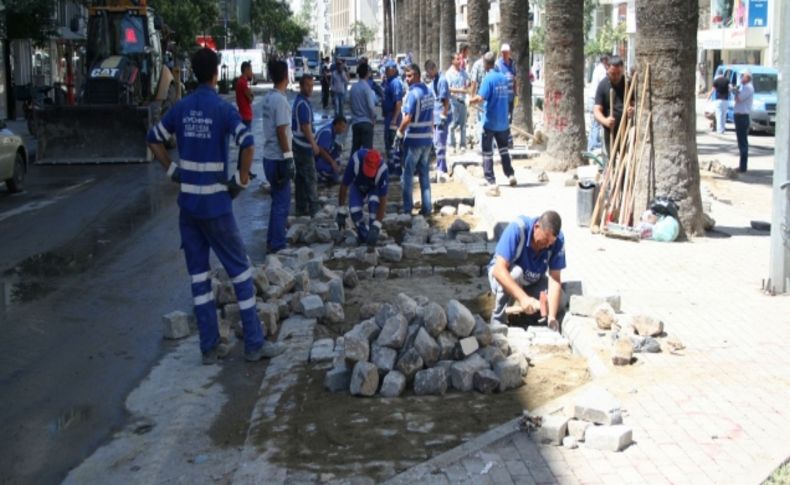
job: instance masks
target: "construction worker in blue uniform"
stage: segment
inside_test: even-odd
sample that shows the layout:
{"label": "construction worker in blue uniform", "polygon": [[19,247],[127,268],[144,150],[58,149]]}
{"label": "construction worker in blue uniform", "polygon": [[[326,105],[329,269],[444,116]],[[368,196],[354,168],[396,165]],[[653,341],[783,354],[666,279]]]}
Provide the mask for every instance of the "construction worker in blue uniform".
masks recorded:
{"label": "construction worker in blue uniform", "polygon": [[390,59],[385,65],[384,95],[382,103],[382,112],[384,119],[384,129],[386,155],[389,173],[396,176],[401,175],[401,153],[397,150],[393,150],[393,144],[396,132],[402,120],[401,111],[401,105],[405,90],[403,83],[398,73],[398,69],[396,63]]}
{"label": "construction worker in blue uniform", "polygon": [[[198,89],[172,107],[159,122],[148,131],[147,141],[152,152],[165,168],[170,179],[180,185],[178,204],[180,208],[179,225],[183,251],[191,281],[194,308],[200,339],[203,364],[214,364],[228,354],[229,348],[221,342],[217,322],[217,313],[210,278],[209,251],[213,251],[226,270],[233,284],[240,310],[244,336],[245,360],[255,361],[282,353],[282,347],[265,340],[257,313],[255,291],[252,279],[253,271],[232,211],[232,199],[239,195],[249,184],[249,174],[254,152],[254,141],[251,131],[242,121],[238,111],[216,94],[218,57],[211,49],[203,48],[192,57],[192,68],[200,84]],[[225,175],[228,168],[228,143],[232,136],[242,152],[242,166],[229,181]],[[177,137],[179,162],[173,161],[164,145],[173,133]]]}
{"label": "construction worker in blue uniform", "polygon": [[295,177],[295,164],[292,149],[292,111],[285,94],[288,83],[288,69],[285,61],[270,61],[268,67],[275,88],[264,97],[262,105],[262,118],[264,145],[263,152],[264,172],[271,185],[271,205],[267,236],[267,252],[277,252],[287,247],[286,236],[291,194],[291,182]]}
{"label": "construction worker in blue uniform", "polygon": [[332,185],[339,182],[339,175],[342,170],[339,161],[342,152],[342,148],[336,140],[336,136],[345,134],[348,124],[346,117],[338,116],[329,124],[320,129],[316,135],[316,141],[319,147],[319,153],[315,158],[315,165],[318,176],[318,181],[328,185]]}
{"label": "construction worker in blue uniform", "polygon": [[444,75],[440,73],[435,62],[429,59],[425,64],[426,75],[428,83],[435,100],[433,112],[434,132],[433,142],[436,154],[437,166],[436,164],[438,182],[443,176],[446,180],[448,173],[448,169],[446,161],[446,150],[449,127],[452,120],[452,115],[450,109],[450,96],[449,85]]}
{"label": "construction worker in blue uniform", "polygon": [[[357,231],[357,239],[360,244],[365,243],[369,246],[375,246],[378,240],[386,210],[388,189],[388,179],[387,166],[382,160],[380,153],[374,149],[361,148],[352,155],[344,174],[338,197],[338,204],[337,225],[340,230],[344,230],[346,226],[346,219],[349,213]],[[363,209],[366,201],[368,209],[368,221],[365,220]],[[345,207],[347,197],[349,207]]]}
{"label": "construction worker in blue uniform", "polygon": [[493,164],[493,142],[496,141],[501,159],[503,171],[511,186],[517,185],[508,148],[508,138],[510,131],[510,126],[508,118],[508,82],[505,76],[494,69],[495,59],[493,53],[486,53],[483,58],[487,73],[483,79],[477,94],[470,99],[470,104],[484,103],[482,114],[483,131],[481,145],[485,180],[489,187],[488,194],[494,196],[499,195]]}
{"label": "construction worker in blue uniform", "polygon": [[[512,116],[515,102],[515,98],[518,88],[517,68],[515,62],[512,58],[509,44],[505,43],[501,47],[501,56],[497,61],[495,65],[495,69],[504,75],[508,81],[509,92],[508,119],[509,123],[512,123]],[[513,148],[512,132],[508,137],[508,147]]]}
{"label": "construction worker in blue uniform", "polygon": [[430,90],[421,80],[421,73],[418,65],[412,64],[406,69],[406,80],[410,87],[402,109],[403,119],[397,132],[394,143],[395,147],[402,147],[405,153],[402,178],[401,176],[403,208],[404,214],[411,214],[413,203],[412,187],[415,170],[418,173],[422,200],[421,214],[426,216],[432,213],[429,158],[433,140],[433,129],[434,97]]}
{"label": "construction worker in blue uniform", "polygon": [[295,165],[294,195],[295,201],[295,212],[297,216],[314,216],[320,208],[318,201],[316,181],[316,172],[314,158],[319,152],[313,129],[313,111],[310,99],[313,92],[314,81],[310,74],[305,74],[300,77],[299,82],[300,91],[294,100],[292,110],[291,130],[293,134],[293,149]]}

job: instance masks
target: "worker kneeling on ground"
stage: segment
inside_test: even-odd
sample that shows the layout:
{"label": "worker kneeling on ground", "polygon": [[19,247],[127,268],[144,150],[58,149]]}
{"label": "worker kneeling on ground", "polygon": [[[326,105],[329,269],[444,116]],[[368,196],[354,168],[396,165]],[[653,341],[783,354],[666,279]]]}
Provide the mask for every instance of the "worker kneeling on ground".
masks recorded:
{"label": "worker kneeling on ground", "polygon": [[562,297],[561,270],[566,267],[564,243],[564,237],[561,231],[561,218],[555,211],[546,211],[538,218],[520,216],[506,228],[499,239],[488,272],[491,289],[495,297],[495,304],[491,319],[492,322],[507,324],[506,307],[514,299],[526,314],[531,315],[542,314],[541,305],[541,293],[546,291],[547,303],[546,315],[549,327],[555,330],[559,330],[558,315],[564,306],[561,302]]}
{"label": "worker kneeling on ground", "polygon": [[[264,339],[256,307],[256,297],[252,277],[253,272],[232,209],[232,200],[248,186],[254,149],[254,140],[248,126],[244,124],[237,110],[216,93],[218,58],[211,49],[203,48],[192,57],[192,65],[200,85],[196,91],[179,102],[148,132],[147,141],[151,150],[167,171],[167,177],[180,185],[178,203],[180,210],[179,223],[181,242],[190,279],[203,364],[215,364],[229,353],[229,348],[220,341],[215,304],[210,275],[209,253],[212,249],[230,277],[237,297],[244,333],[245,359],[250,362],[273,357],[285,350],[282,346]],[[239,171],[229,180],[224,177],[228,166],[228,137],[233,137],[241,152]],[[178,142],[179,162],[173,161],[163,144],[174,133]]]}
{"label": "worker kneeling on ground", "polygon": [[341,169],[338,159],[342,152],[342,148],[336,140],[337,135],[341,135],[346,132],[348,124],[346,118],[342,116],[337,116],[332,123],[320,129],[316,135],[316,142],[319,147],[319,154],[315,156],[315,165],[319,182],[329,185],[335,184],[339,182],[339,176]]}
{"label": "worker kneeling on ground", "polygon": [[[377,243],[386,209],[388,188],[388,174],[387,165],[383,163],[380,153],[374,149],[361,148],[353,154],[345,171],[339,193],[337,221],[339,230],[344,230],[346,226],[346,219],[350,210],[352,220],[356,227],[358,242],[373,246]],[[369,226],[365,221],[363,209],[366,199],[368,207]],[[349,207],[345,207],[347,197],[349,201]]]}

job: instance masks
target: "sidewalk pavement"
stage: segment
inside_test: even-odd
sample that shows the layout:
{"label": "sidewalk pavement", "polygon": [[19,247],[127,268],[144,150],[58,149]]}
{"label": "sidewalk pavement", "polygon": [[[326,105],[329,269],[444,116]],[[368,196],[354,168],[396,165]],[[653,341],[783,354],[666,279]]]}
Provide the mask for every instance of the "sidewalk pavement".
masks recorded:
{"label": "sidewalk pavement", "polygon": [[[633,428],[634,445],[619,453],[538,445],[509,423],[492,431],[495,440],[477,439],[393,478],[392,483],[560,483],[564,484],[625,483],[759,483],[790,455],[790,412],[785,404],[790,400],[790,355],[785,348],[790,335],[790,296],[769,297],[760,291],[762,279],[768,275],[769,234],[750,230],[750,220],[764,218],[770,213],[712,200],[712,215],[717,221],[717,236],[673,243],[629,242],[591,235],[589,229],[576,226],[575,188],[563,186],[568,174],[550,173],[551,182],[514,188],[501,186],[501,197],[489,198],[477,187],[476,208],[489,230],[499,221],[510,221],[519,214],[538,215],[546,209],[556,209],[563,217],[568,267],[562,278],[583,281],[585,294],[620,293],[624,312],[642,312],[662,318],[667,333],[678,337],[687,347],[683,354],[638,354],[639,362],[633,366],[612,368],[608,374],[590,384],[606,388],[619,399],[627,413],[623,421]],[[770,193],[770,185],[713,180],[736,194],[743,188]],[[712,153],[721,157],[728,140],[701,134],[699,143],[713,146]],[[515,172],[520,182],[535,182],[535,175],[519,161]],[[763,170],[773,161],[772,154],[754,163]],[[705,178],[703,189],[712,181]],[[504,181],[497,165],[500,183]]]}

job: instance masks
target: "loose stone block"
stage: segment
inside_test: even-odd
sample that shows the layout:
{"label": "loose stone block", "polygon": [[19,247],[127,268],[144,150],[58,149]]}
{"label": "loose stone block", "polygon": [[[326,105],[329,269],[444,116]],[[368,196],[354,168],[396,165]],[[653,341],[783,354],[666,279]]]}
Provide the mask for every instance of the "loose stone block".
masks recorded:
{"label": "loose stone block", "polygon": [[459,347],[462,354],[464,358],[476,352],[479,348],[479,344],[475,336],[470,336],[459,340]]}
{"label": "loose stone block", "polygon": [[359,315],[361,319],[367,319],[375,316],[377,312],[378,312],[382,305],[381,303],[373,302],[365,303],[360,307]]}
{"label": "loose stone block", "polygon": [[372,349],[371,361],[377,368],[382,376],[394,370],[397,357],[397,351],[388,347],[382,347],[375,344]]}
{"label": "loose stone block", "polygon": [[439,359],[441,348],[434,338],[430,336],[426,329],[420,327],[416,335],[414,342],[414,347],[421,357],[426,366],[431,366]]}
{"label": "loose stone block", "polygon": [[338,368],[336,367],[327,372],[324,379],[324,386],[328,391],[333,392],[347,391],[349,389],[350,385],[352,370],[345,367]]}
{"label": "loose stone block", "polygon": [[447,327],[447,317],[444,309],[438,304],[434,302],[430,302],[422,308],[422,318],[423,324],[430,335],[437,338]]}
{"label": "loose stone block", "polygon": [[643,315],[634,315],[631,319],[631,323],[640,336],[649,337],[655,337],[661,335],[664,330],[664,326],[663,322],[653,317],[647,315]]}
{"label": "loose stone block", "polygon": [[[265,330],[267,335],[275,333],[279,319],[279,307],[270,303],[258,303],[256,306],[258,316]],[[275,329],[272,333],[271,329]]]}
{"label": "loose stone block", "polygon": [[262,295],[265,289],[269,286],[269,282],[264,269],[260,267],[255,267],[253,274],[253,280],[256,291],[257,294]]}
{"label": "loose stone block", "polygon": [[402,249],[402,254],[403,258],[410,259],[417,259],[421,257],[423,249],[423,245],[414,243],[406,243],[404,242],[401,247]]}
{"label": "loose stone block", "polygon": [[509,331],[509,326],[505,324],[498,322],[493,322],[488,325],[492,334],[499,334],[507,336]]}
{"label": "loose stone block", "polygon": [[629,365],[632,363],[634,347],[630,339],[627,336],[622,338],[618,338],[614,341],[612,349],[612,360],[613,364],[618,366]]}
{"label": "loose stone block", "polygon": [[396,244],[389,244],[379,249],[379,253],[381,260],[385,261],[394,262],[399,262],[403,257],[403,249]]}
{"label": "loose stone block", "polygon": [[499,391],[502,392],[510,389],[519,387],[523,385],[521,364],[518,358],[518,355],[512,355],[503,360],[500,360],[494,363],[493,369],[500,381]]}
{"label": "loose stone block", "polygon": [[585,441],[586,447],[599,450],[617,452],[621,451],[627,447],[632,443],[632,429],[628,426],[619,424],[610,426],[593,426],[587,429],[585,436]]}
{"label": "loose stone block", "polygon": [[411,277],[411,268],[407,267],[402,268],[392,268],[390,271],[390,277],[393,278],[406,279]]}
{"label": "loose stone block", "polygon": [[163,329],[163,335],[165,339],[179,339],[187,337],[190,333],[189,324],[189,315],[181,311],[174,311],[167,314],[162,317]]}
{"label": "loose stone block", "polygon": [[388,373],[387,373],[383,380],[380,392],[382,397],[397,397],[402,394],[406,387],[406,378],[401,372],[394,370]]}
{"label": "loose stone block", "polygon": [[447,246],[447,257],[457,261],[462,261],[467,258],[468,252],[465,246],[461,244],[451,244]]}
{"label": "loose stone block", "polygon": [[607,303],[602,303],[596,307],[593,313],[593,317],[596,321],[598,328],[604,330],[608,330],[612,328],[612,325],[617,319],[614,309]]}
{"label": "loose stone block", "polygon": [[474,389],[484,394],[490,394],[500,387],[500,381],[495,372],[490,369],[483,369],[474,373],[473,380]]}
{"label": "loose stone block", "polygon": [[294,275],[294,287],[295,291],[309,292],[310,288],[310,278],[307,271],[300,271]]}
{"label": "loose stone block", "polygon": [[489,368],[489,364],[477,354],[473,354],[462,361],[455,362],[450,369],[450,380],[453,388],[462,391],[467,392],[473,390],[473,384],[474,374],[478,371]]}
{"label": "loose stone block", "polygon": [[309,292],[320,297],[323,301],[324,300],[328,299],[329,293],[329,284],[325,283],[318,280],[311,280],[309,284]]}
{"label": "loose stone block", "polygon": [[334,358],[334,340],[330,338],[315,340],[310,351],[309,362],[314,364],[319,363],[331,362]]}
{"label": "loose stone block", "polygon": [[349,266],[344,273],[343,278],[343,283],[347,288],[352,289],[356,287],[359,283],[359,277],[354,267],[353,266]]}
{"label": "loose stone block", "polygon": [[223,308],[224,318],[231,322],[231,323],[235,323],[241,321],[240,306],[236,303],[228,303]]}
{"label": "loose stone block", "polygon": [[378,337],[381,330],[380,328],[373,319],[367,319],[355,325],[352,331],[358,333],[370,342]]}
{"label": "loose stone block", "polygon": [[281,267],[267,267],[265,271],[266,277],[268,278],[270,285],[277,286],[282,288],[283,293],[287,293],[293,290],[295,283],[295,279],[291,273]]}
{"label": "loose stone block", "polygon": [[567,424],[570,418],[559,415],[549,415],[543,417],[541,426],[535,434],[537,441],[542,444],[561,445],[563,440],[567,433]]}
{"label": "loose stone block", "polygon": [[396,364],[396,369],[406,376],[407,380],[411,380],[417,372],[423,368],[424,363],[420,355],[414,348],[411,348],[401,355]]}
{"label": "loose stone block", "polygon": [[485,347],[491,345],[493,341],[493,334],[489,325],[479,315],[475,315],[475,326],[473,330],[473,334],[478,341],[480,347]]}
{"label": "loose stone block", "polygon": [[565,436],[567,437],[563,438],[562,444],[564,448],[569,449],[574,449],[578,448],[578,443],[575,437],[571,436]]}
{"label": "loose stone block", "polygon": [[351,376],[351,380],[349,390],[352,395],[369,396],[374,396],[378,388],[379,378],[378,369],[372,363],[366,362],[357,362],[354,367]]}
{"label": "loose stone block", "polygon": [[469,336],[474,328],[475,322],[474,318],[470,311],[462,304],[456,300],[449,300],[446,311],[449,329],[457,336],[462,338]]}
{"label": "loose stone block", "polygon": [[433,268],[430,266],[418,266],[412,268],[412,277],[417,278],[430,277],[433,273]]}
{"label": "loose stone block", "polygon": [[472,206],[465,204],[462,203],[458,205],[457,213],[459,217],[460,216],[469,215],[473,213],[474,209]]}
{"label": "loose stone block", "polygon": [[571,295],[570,300],[570,314],[592,317],[596,308],[603,303],[609,303],[615,312],[620,312],[620,295],[600,296]]}
{"label": "loose stone block", "polygon": [[356,332],[352,330],[344,335],[343,348],[345,360],[352,362],[363,362],[368,360],[370,353],[370,344],[366,336],[360,332]]}
{"label": "loose stone block", "polygon": [[417,304],[414,299],[413,299],[404,293],[399,293],[396,298],[396,302],[398,307],[405,318],[407,322],[411,322],[415,318],[417,311]]}
{"label": "loose stone block", "polygon": [[466,232],[471,229],[470,225],[461,218],[456,218],[453,222],[448,228],[448,232],[456,233],[461,232]]}
{"label": "loose stone block", "polygon": [[374,269],[374,278],[376,279],[380,279],[385,280],[389,278],[389,275],[390,271],[389,267],[383,266],[376,266]]}
{"label": "loose stone block", "polygon": [[498,348],[491,346],[478,349],[477,354],[479,355],[487,362],[491,365],[500,360],[504,360],[506,357]]}
{"label": "loose stone block", "polygon": [[621,407],[615,397],[605,390],[600,388],[592,388],[577,398],[574,404],[573,418],[593,423],[606,425],[619,424],[622,422]]}
{"label": "loose stone block", "polygon": [[443,367],[439,367],[432,368],[418,371],[415,375],[414,386],[414,391],[416,395],[443,395],[447,391],[448,383],[447,375]]}
{"label": "loose stone block", "polygon": [[568,423],[568,434],[573,437],[579,442],[585,441],[586,430],[593,424],[589,422],[576,419],[571,419]]}
{"label": "loose stone block", "polygon": [[511,354],[511,348],[507,337],[502,334],[498,334],[494,333],[492,337],[492,346],[497,347],[503,355],[508,356]]}
{"label": "loose stone block", "polygon": [[345,303],[345,295],[343,283],[340,278],[332,278],[328,284],[328,301],[337,303],[341,305]]}
{"label": "loose stone block", "polygon": [[378,345],[395,349],[399,349],[402,347],[405,340],[408,327],[408,323],[404,317],[399,313],[388,318],[382,328],[377,340]]}
{"label": "loose stone block", "polygon": [[441,216],[452,216],[456,215],[457,209],[454,207],[449,205],[443,207],[439,210]]}
{"label": "loose stone block", "polygon": [[388,319],[401,313],[397,306],[389,303],[385,303],[380,305],[378,309],[375,314],[375,322],[380,326],[378,327],[383,327]]}
{"label": "loose stone block", "polygon": [[452,360],[455,348],[458,344],[458,338],[451,331],[445,331],[440,333],[438,337],[436,337],[436,341],[439,345],[439,358]]}
{"label": "loose stone block", "polygon": [[343,306],[340,303],[330,302],[325,303],[324,308],[324,315],[322,318],[323,321],[330,324],[338,324],[344,322],[345,318]]}
{"label": "loose stone block", "polygon": [[308,318],[319,318],[323,316],[325,310],[323,300],[317,295],[308,295],[303,297],[299,301],[299,313]]}

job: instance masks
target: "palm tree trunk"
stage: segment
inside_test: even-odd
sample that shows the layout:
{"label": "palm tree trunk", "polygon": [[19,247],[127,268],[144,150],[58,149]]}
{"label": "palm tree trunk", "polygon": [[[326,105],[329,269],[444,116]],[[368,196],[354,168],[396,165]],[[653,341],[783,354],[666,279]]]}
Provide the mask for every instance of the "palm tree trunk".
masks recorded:
{"label": "palm tree trunk", "polygon": [[440,70],[443,68],[440,57],[441,27],[441,7],[443,2],[440,0],[430,0],[431,10],[430,50],[431,54],[431,59],[439,65]]}
{"label": "palm tree trunk", "polygon": [[518,105],[514,108],[513,123],[529,132],[533,131],[531,94],[532,88],[529,78],[530,69],[529,38],[526,34],[529,29],[529,2],[520,0],[500,0],[500,20],[501,43],[509,43],[511,47],[511,54],[516,62],[518,85]]}
{"label": "palm tree trunk", "polygon": [[585,148],[584,97],[583,75],[584,61],[583,8],[584,0],[552,0],[546,3],[545,20],[546,32],[544,124],[548,139],[546,154],[546,169],[563,171],[580,166],[583,161],[581,154]]}
{"label": "palm tree trunk", "polygon": [[636,40],[637,61],[640,69],[650,63],[650,80],[646,104],[652,112],[652,122],[647,128],[651,143],[646,149],[637,186],[634,214],[640,214],[657,194],[668,196],[678,204],[680,223],[686,236],[699,236],[704,234],[697,146],[696,140],[695,93],[695,73],[699,6],[697,0],[638,0],[636,4],[636,18],[638,26]]}
{"label": "palm tree trunk", "polygon": [[429,13],[429,9],[427,4],[427,0],[419,0],[419,54],[418,61],[421,68],[428,55],[428,45]]}
{"label": "palm tree trunk", "polygon": [[456,38],[455,17],[456,15],[455,0],[451,0],[446,2],[440,2],[440,15],[441,17],[440,21],[441,25],[440,29],[441,33],[440,50],[441,66],[444,70],[450,65],[453,56],[456,50]]}
{"label": "palm tree trunk", "polygon": [[390,52],[392,48],[391,41],[391,32],[389,28],[391,24],[391,6],[389,0],[382,0],[383,20],[383,26],[382,30],[383,34],[383,52],[385,53]]}
{"label": "palm tree trunk", "polygon": [[489,0],[468,0],[467,7],[468,38],[470,49],[470,57],[475,58],[482,56],[485,52],[482,51],[484,47],[489,47]]}

